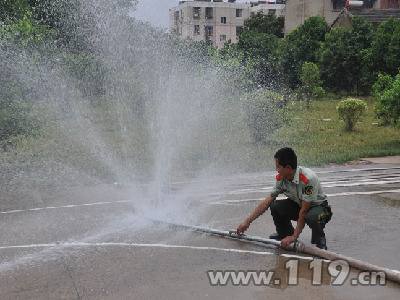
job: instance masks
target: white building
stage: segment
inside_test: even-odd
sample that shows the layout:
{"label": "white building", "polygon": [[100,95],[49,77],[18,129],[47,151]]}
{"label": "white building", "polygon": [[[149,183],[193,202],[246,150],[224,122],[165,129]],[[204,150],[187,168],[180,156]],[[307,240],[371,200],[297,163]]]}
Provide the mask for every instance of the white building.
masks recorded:
{"label": "white building", "polygon": [[243,3],[238,3],[234,0],[229,0],[225,2],[221,0],[195,0],[193,1],[180,1],[179,5],[170,10],[170,32],[179,36],[190,39],[195,42],[206,42],[219,48],[223,47],[224,43],[229,40],[233,43],[237,42],[239,36],[243,30],[244,24],[244,20],[248,18],[259,11],[263,11],[266,14],[274,14],[277,16],[284,16],[285,12],[285,1],[280,0],[270,1],[262,1]]}

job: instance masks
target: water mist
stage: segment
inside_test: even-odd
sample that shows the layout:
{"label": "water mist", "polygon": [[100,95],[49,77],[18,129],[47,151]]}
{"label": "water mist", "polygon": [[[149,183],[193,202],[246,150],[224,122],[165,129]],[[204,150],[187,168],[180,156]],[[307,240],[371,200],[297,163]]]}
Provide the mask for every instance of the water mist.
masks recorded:
{"label": "water mist", "polygon": [[[229,135],[243,125],[235,79],[238,75],[220,65],[208,56],[207,47],[197,47],[186,41],[181,41],[160,30],[131,19],[124,9],[106,1],[80,1],[80,18],[76,28],[91,28],[85,45],[99,67],[102,88],[102,92],[95,95],[86,92],[91,83],[83,76],[71,74],[63,51],[54,57],[39,49],[40,59],[34,56],[36,52],[22,51],[7,55],[7,63],[14,75],[24,87],[45,116],[47,132],[42,140],[40,153],[34,153],[29,166],[23,170],[10,163],[9,168],[19,175],[8,181],[19,187],[26,185],[27,190],[43,185],[110,183],[129,187],[135,211],[161,218],[170,215],[179,218],[186,214],[193,202],[188,200],[194,192],[205,191],[209,183],[194,178],[207,178],[223,169],[234,168],[234,160],[242,156],[234,151],[237,141]],[[235,159],[229,156],[236,153]]]}

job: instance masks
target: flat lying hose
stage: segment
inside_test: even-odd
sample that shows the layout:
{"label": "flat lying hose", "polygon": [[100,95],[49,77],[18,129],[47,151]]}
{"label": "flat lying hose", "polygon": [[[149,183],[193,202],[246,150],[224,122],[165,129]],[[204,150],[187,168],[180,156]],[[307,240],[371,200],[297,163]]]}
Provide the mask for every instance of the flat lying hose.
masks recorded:
{"label": "flat lying hose", "polygon": [[[299,241],[295,241],[297,242],[291,243],[288,250],[299,252],[331,260],[344,260],[352,267],[362,271],[375,272],[385,272],[385,278],[400,284],[400,273],[387,268],[383,268],[366,262],[349,257],[333,252],[317,248],[317,247],[306,245]],[[280,241],[272,239],[267,239],[255,236],[239,235],[234,231],[226,231],[210,228],[167,222],[156,220],[151,220],[157,224],[162,224],[172,228],[176,228],[205,233],[236,239],[272,245],[280,247]]]}

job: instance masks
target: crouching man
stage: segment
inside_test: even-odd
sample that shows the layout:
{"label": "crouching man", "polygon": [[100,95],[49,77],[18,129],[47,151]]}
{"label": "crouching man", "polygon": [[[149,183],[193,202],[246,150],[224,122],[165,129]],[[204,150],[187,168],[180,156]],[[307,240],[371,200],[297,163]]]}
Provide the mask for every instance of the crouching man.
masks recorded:
{"label": "crouching man", "polygon": [[[291,148],[282,148],[275,153],[276,169],[278,173],[275,184],[271,193],[266,199],[262,201],[252,213],[237,229],[238,234],[244,233],[249,227],[252,222],[270,208],[274,223],[276,227],[276,233],[269,235],[271,239],[281,240],[281,247],[288,248],[289,244],[297,240],[306,224],[312,229],[312,238],[311,243],[322,249],[327,249],[324,228],[331,218],[332,212],[317,175],[311,170],[297,165],[297,156]],[[283,194],[288,198],[284,200],[275,200],[279,194]],[[294,230],[291,220],[297,221],[297,225]]]}

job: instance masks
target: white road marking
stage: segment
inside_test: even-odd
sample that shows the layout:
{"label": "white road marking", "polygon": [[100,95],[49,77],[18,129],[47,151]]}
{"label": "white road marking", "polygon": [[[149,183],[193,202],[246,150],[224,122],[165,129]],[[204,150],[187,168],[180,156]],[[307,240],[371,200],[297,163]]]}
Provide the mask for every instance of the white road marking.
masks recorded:
{"label": "white road marking", "polygon": [[[400,181],[398,177],[387,180],[381,180],[381,178],[375,179],[370,178],[364,179],[359,179],[356,181],[350,182],[346,181],[346,182],[341,181],[337,181],[321,182],[322,186],[327,188],[336,187],[350,187],[354,186],[375,185],[380,185],[389,184],[400,183]],[[259,193],[267,191],[272,189],[274,182],[270,182],[268,187],[252,188],[233,190],[223,193],[217,193],[211,194],[215,196],[232,195],[237,195],[249,193],[255,193],[259,192]],[[268,183],[264,184],[267,185]]]}
{"label": "white road marking", "polygon": [[[0,212],[0,214],[9,214],[25,212],[32,211],[37,211],[50,209],[71,208],[87,206],[92,206],[112,204],[119,203],[128,203],[132,200],[117,200],[119,201],[108,202],[104,202],[88,203],[72,205],[67,205],[56,207],[52,206],[39,208],[32,208],[24,210],[16,210],[6,211]],[[341,193],[325,194],[329,197],[347,196],[354,195],[370,195],[374,194],[395,193],[400,193],[400,189],[394,189],[390,190],[368,191],[364,192],[360,191],[356,192],[343,192]],[[210,202],[207,204],[216,205],[228,205],[244,203],[251,202],[255,202],[264,200],[266,198],[250,198],[246,199],[233,200],[229,199],[225,200]],[[279,200],[288,198],[284,196],[280,196],[276,198]]]}
{"label": "white road marking", "polygon": [[0,214],[7,214],[24,212],[31,211],[36,211],[50,209],[70,208],[80,207],[85,206],[91,206],[102,205],[120,203],[125,203],[132,202],[132,200],[117,200],[119,201],[108,202],[104,202],[88,203],[71,205],[67,205],[56,207],[52,206],[39,208],[32,208],[24,210],[18,210],[6,211],[0,212]]}
{"label": "white road marking", "polygon": [[354,186],[373,185],[380,185],[387,184],[400,183],[400,180],[383,180],[375,181],[369,180],[371,181],[363,181],[348,183],[342,183],[326,184],[322,184],[324,188],[325,187],[347,187]]}
{"label": "white road marking", "polygon": [[363,191],[355,192],[346,192],[331,194],[327,194],[328,197],[346,196],[351,195],[370,195],[375,194],[394,193],[400,193],[400,189],[395,189],[391,190],[385,190],[375,191],[371,191],[361,192]]}

